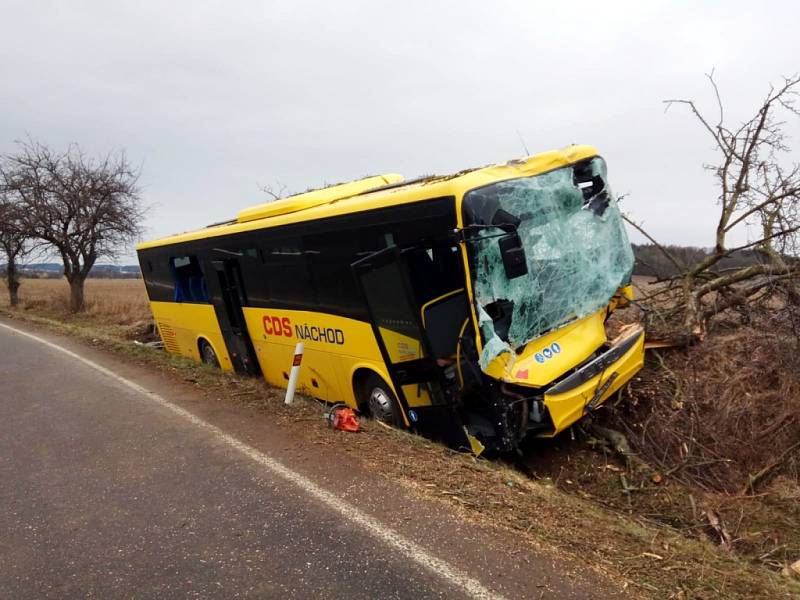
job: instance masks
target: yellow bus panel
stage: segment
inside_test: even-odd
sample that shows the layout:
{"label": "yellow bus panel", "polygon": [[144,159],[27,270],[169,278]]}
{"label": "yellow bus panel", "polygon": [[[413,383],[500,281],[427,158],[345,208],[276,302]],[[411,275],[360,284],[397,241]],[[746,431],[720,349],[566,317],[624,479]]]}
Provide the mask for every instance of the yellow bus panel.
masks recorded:
{"label": "yellow bus panel", "polygon": [[150,305],[157,326],[166,350],[171,353],[178,354],[200,361],[199,345],[202,338],[210,344],[218,358],[221,368],[226,371],[232,371],[233,367],[223,339],[215,311],[213,306],[209,304],[162,302],[152,301]]}

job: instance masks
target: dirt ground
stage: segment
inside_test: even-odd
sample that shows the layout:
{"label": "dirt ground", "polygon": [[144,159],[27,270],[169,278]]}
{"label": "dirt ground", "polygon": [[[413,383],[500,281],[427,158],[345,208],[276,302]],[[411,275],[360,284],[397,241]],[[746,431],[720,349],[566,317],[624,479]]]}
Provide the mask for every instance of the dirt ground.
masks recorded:
{"label": "dirt ground", "polygon": [[[258,380],[226,375],[146,347],[133,344],[130,339],[148,334],[149,313],[140,280],[94,280],[87,285],[88,313],[74,318],[66,313],[66,282],[54,280],[23,281],[21,308],[8,314],[72,335],[195,385],[221,402],[236,402],[260,408],[320,449],[333,444],[382,476],[401,481],[416,493],[441,500],[470,519],[491,524],[519,538],[521,552],[526,544],[547,545],[611,576],[637,596],[655,598],[800,598],[800,588],[779,573],[789,562],[800,559],[800,495],[790,476],[774,476],[754,493],[741,494],[700,488],[678,471],[670,473],[659,464],[650,471],[623,457],[589,426],[577,427],[553,441],[531,441],[522,455],[479,459],[452,451],[418,437],[367,421],[361,434],[331,432],[321,419],[326,407],[307,397],[286,411],[279,394]],[[648,367],[607,410],[600,411],[598,425],[618,427],[622,418],[633,431],[653,413],[635,409],[664,401],[650,396],[664,387],[658,358],[649,357]]]}

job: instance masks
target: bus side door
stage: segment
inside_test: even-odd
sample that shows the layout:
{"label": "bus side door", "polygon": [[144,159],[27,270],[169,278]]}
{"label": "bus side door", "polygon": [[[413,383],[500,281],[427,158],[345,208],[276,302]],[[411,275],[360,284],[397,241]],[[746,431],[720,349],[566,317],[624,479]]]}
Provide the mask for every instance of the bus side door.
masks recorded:
{"label": "bus side door", "polygon": [[[431,350],[431,345],[420,322],[420,308],[417,304],[408,273],[408,267],[397,246],[392,246],[352,263],[352,268],[367,307],[373,331],[401,406],[412,428],[429,437],[442,440],[453,447],[470,449],[470,443],[457,409],[458,389],[454,374],[442,366]],[[430,400],[422,404],[409,398],[409,394],[418,394],[421,389]]]}
{"label": "bus side door", "polygon": [[236,372],[251,375],[260,375],[260,369],[248,331],[242,308],[246,304],[246,300],[241,272],[238,262],[234,259],[211,261],[217,275],[218,293],[212,293],[212,300],[229,356]]}

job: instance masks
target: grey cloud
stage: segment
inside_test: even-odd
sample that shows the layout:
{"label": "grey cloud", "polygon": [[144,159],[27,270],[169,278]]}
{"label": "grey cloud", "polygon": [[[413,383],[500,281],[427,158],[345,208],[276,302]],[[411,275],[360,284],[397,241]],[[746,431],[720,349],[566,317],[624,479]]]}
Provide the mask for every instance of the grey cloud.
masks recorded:
{"label": "grey cloud", "polygon": [[663,111],[662,98],[689,95],[714,108],[703,74],[715,66],[732,115],[741,114],[759,100],[769,81],[799,70],[794,25],[800,16],[800,6],[790,2],[754,3],[621,3],[571,2],[558,7],[540,3],[430,2],[379,3],[359,2],[222,2],[36,3],[11,1],[0,8],[0,151],[10,151],[14,139],[29,134],[55,146],[77,141],[93,153],[124,146],[131,158],[142,162],[145,197],[154,207],[148,220],[148,238],[188,229],[232,216],[238,209],[263,200],[256,185],[279,180],[294,190],[386,171],[414,174],[449,171],[522,155],[517,128],[533,152],[577,142],[597,145],[608,160],[615,191],[629,193],[624,206],[665,241],[708,246],[715,190],[701,163],[712,158],[710,143],[683,110]]}

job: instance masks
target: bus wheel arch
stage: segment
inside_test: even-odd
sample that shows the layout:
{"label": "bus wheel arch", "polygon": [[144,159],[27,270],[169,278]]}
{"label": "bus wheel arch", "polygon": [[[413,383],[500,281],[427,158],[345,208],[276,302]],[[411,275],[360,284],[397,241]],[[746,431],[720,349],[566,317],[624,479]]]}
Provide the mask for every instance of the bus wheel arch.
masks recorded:
{"label": "bus wheel arch", "polygon": [[197,347],[201,362],[210,366],[218,368],[221,368],[218,354],[209,340],[203,337],[199,337],[197,343]]}
{"label": "bus wheel arch", "polygon": [[396,395],[391,385],[387,383],[386,379],[375,371],[368,368],[358,368],[353,375],[353,388],[359,410],[364,413],[370,415],[377,420],[400,428],[405,425],[400,405]]}

